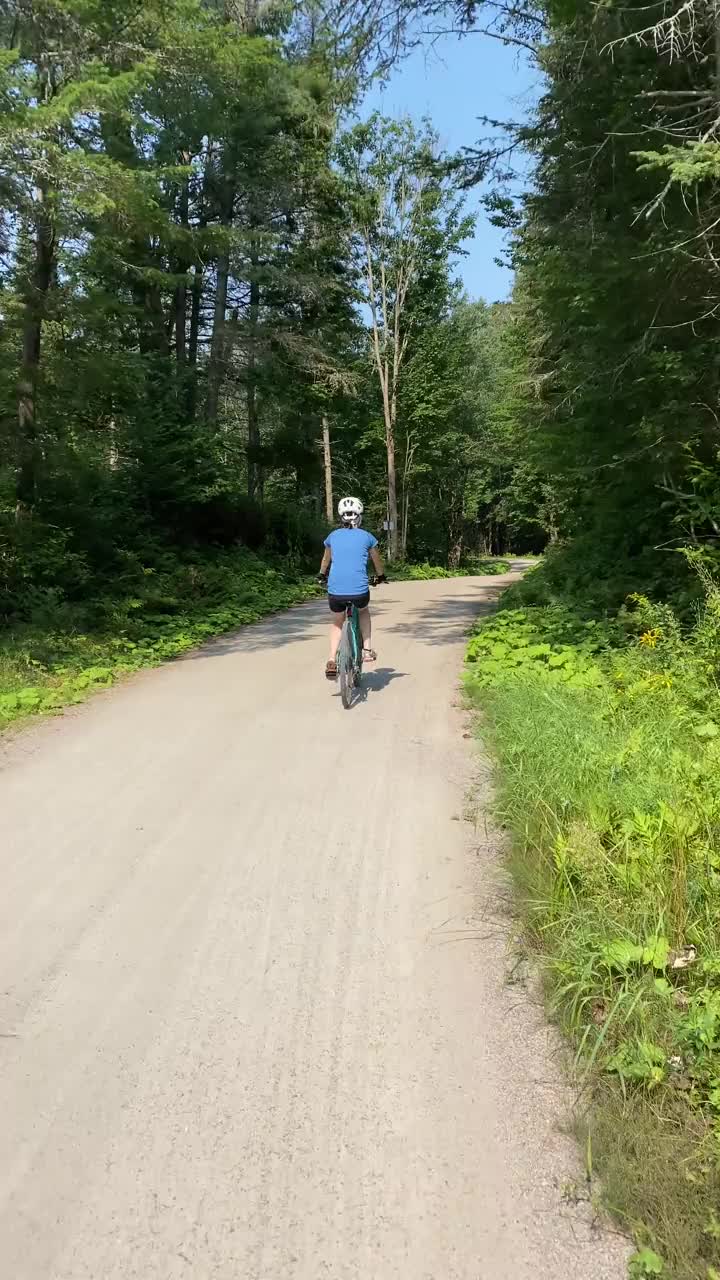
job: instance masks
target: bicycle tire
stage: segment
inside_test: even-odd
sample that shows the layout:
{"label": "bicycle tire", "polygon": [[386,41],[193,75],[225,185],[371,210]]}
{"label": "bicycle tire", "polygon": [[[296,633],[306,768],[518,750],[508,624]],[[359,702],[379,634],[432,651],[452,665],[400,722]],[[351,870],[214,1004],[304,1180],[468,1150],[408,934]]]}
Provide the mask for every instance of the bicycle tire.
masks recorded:
{"label": "bicycle tire", "polygon": [[359,688],[361,684],[362,667],[363,642],[359,622],[359,617],[357,610],[353,610],[353,617],[354,660],[353,683],[355,688]]}
{"label": "bicycle tire", "polygon": [[343,624],[338,652],[338,670],[342,703],[345,709],[350,709],[352,702],[354,682],[354,665],[352,659],[352,638],[350,632],[351,622],[346,618]]}

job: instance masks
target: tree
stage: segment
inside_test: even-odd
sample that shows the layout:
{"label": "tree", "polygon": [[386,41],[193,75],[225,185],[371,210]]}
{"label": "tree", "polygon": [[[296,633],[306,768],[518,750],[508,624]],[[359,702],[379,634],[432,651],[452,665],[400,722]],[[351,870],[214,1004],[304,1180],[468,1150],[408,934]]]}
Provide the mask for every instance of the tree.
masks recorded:
{"label": "tree", "polygon": [[[190,538],[195,528],[244,528],[243,488],[261,500],[266,486],[284,498],[290,472],[302,504],[314,511],[322,488],[321,417],[326,412],[332,422],[346,377],[341,366],[357,328],[346,286],[345,224],[338,177],[330,165],[338,90],[323,52],[299,52],[284,35],[285,6],[166,0],[128,7],[94,0],[49,0],[4,10],[0,34],[10,46],[0,59],[0,187],[6,212],[0,222],[0,300],[4,325],[0,334],[0,523],[9,548],[2,561],[8,582],[24,581],[30,562],[54,563],[54,582],[81,592],[162,539]],[[14,530],[15,512],[33,514],[32,531]]]}
{"label": "tree", "polygon": [[[128,18],[126,7],[119,3],[44,1],[39,5],[22,0],[3,18],[0,29],[9,47],[2,58],[3,110],[0,120],[0,162],[5,192],[9,196],[8,225],[15,228],[18,247],[12,276],[22,345],[17,377],[16,500],[18,513],[31,510],[36,500],[42,441],[37,402],[43,335],[59,270],[58,249],[62,238],[71,239],[101,203],[116,201],[121,187],[128,198],[126,175],[108,159],[100,160],[93,148],[94,125],[103,106],[111,103],[119,109],[130,99],[143,72],[142,59],[154,47],[161,18],[160,8],[154,3]],[[133,64],[125,67],[119,49],[133,48]]]}
{"label": "tree", "polygon": [[408,120],[388,121],[375,114],[368,122],[358,125],[342,139],[339,154],[341,168],[347,184],[354,238],[355,257],[362,301],[369,311],[372,358],[378,381],[382,406],[387,466],[387,512],[390,558],[398,558],[402,545],[399,515],[396,446],[398,403],[403,370],[413,329],[413,297],[439,261],[443,270],[472,228],[472,220],[462,217],[462,203],[451,183],[451,165],[437,154],[437,139],[428,125],[419,130]]}
{"label": "tree", "polygon": [[[689,537],[706,541],[715,537],[706,497],[715,490],[706,480],[718,459],[718,368],[715,353],[714,179],[697,168],[703,151],[672,154],[672,119],[688,126],[687,102],[703,116],[705,132],[715,118],[708,95],[713,73],[711,25],[695,28],[703,57],[685,56],[681,45],[656,49],[642,33],[649,12],[641,6],[600,8],[588,2],[570,6],[559,0],[543,16],[544,92],[529,122],[511,126],[506,141],[477,151],[473,173],[487,173],[499,158],[501,175],[514,148],[523,146],[533,161],[533,183],[519,201],[501,187],[492,200],[494,214],[508,229],[515,272],[514,313],[523,334],[525,456],[530,474],[552,476],[542,516],[551,536],[574,539],[566,554],[587,590],[600,591],[603,580],[618,599],[644,565],[645,583],[672,584],[675,559],[667,551]],[[700,475],[706,500],[695,502]],[[681,15],[682,4],[664,11],[666,16]]]}
{"label": "tree", "polygon": [[0,267],[0,525],[3,610],[31,609],[35,591],[53,601],[97,595],[110,583],[130,581],[197,540],[274,539],[273,546],[287,546],[298,519],[331,517],[335,492],[362,492],[372,523],[388,518],[385,483],[390,479],[394,553],[457,557],[473,545],[477,441],[485,418],[462,400],[461,370],[471,354],[457,311],[454,259],[469,228],[456,187],[461,171],[438,154],[431,128],[374,120],[342,142],[343,166],[335,162],[338,119],[370,76],[408,46],[411,5],[359,4],[342,13],[314,0],[290,7],[281,0],[150,0],[143,5],[101,0],[17,0],[0,15]]}
{"label": "tree", "polygon": [[475,303],[452,297],[446,315],[425,329],[409,360],[401,401],[401,415],[412,449],[413,518],[407,543],[413,557],[428,558],[440,554],[451,567],[458,567],[467,558],[542,548],[552,531],[548,478],[534,466],[529,442],[527,366],[523,353],[518,318],[512,305]]}

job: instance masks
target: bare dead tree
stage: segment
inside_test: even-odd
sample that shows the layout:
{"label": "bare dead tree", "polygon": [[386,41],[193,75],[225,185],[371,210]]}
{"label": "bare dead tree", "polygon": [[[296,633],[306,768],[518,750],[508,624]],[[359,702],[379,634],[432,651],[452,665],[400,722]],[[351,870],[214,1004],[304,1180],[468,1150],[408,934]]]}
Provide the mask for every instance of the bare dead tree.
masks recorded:
{"label": "bare dead tree", "polygon": [[369,309],[373,360],[381,391],[387,461],[387,506],[389,529],[388,544],[391,558],[397,558],[400,549],[397,472],[395,451],[399,384],[410,333],[405,311],[408,293],[418,273],[419,225],[424,215],[423,203],[427,176],[412,171],[410,154],[402,149],[392,157],[382,157],[381,170],[369,207],[375,218],[359,217],[356,227],[363,251],[364,294]]}

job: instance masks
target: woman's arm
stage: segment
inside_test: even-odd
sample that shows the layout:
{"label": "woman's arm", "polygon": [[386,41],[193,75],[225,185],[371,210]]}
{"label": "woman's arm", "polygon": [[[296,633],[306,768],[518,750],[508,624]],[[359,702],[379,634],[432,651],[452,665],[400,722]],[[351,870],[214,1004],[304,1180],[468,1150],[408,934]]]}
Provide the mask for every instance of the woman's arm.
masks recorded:
{"label": "woman's arm", "polygon": [[331,563],[332,557],[331,549],[327,546],[324,551],[320,568],[320,577],[327,577]]}
{"label": "woman's arm", "polygon": [[382,557],[377,546],[370,548],[370,557],[377,574],[380,577],[384,576],[384,567]]}

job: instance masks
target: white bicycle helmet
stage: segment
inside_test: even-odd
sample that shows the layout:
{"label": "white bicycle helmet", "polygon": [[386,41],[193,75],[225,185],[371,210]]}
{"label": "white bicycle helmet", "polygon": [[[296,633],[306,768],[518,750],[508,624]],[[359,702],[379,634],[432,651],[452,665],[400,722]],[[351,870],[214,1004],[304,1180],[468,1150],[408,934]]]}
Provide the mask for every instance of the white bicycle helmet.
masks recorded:
{"label": "white bicycle helmet", "polygon": [[338,513],[341,520],[342,524],[348,527],[358,527],[361,523],[364,510],[363,504],[357,497],[349,496],[341,499],[338,505]]}

